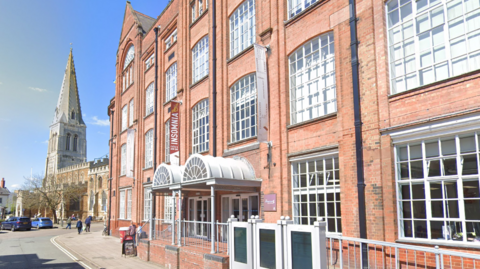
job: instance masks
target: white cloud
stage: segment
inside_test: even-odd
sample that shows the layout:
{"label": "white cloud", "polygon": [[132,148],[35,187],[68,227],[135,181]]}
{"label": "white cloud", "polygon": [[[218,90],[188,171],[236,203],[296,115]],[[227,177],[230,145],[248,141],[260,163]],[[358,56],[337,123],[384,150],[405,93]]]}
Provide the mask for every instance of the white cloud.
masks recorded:
{"label": "white cloud", "polygon": [[102,126],[109,126],[110,124],[109,120],[108,119],[106,120],[101,120],[96,117],[98,116],[93,116],[92,118],[93,122],[91,122],[92,124]]}
{"label": "white cloud", "polygon": [[37,87],[30,87],[28,88],[34,91],[41,92],[47,92],[47,90],[46,89],[42,89]]}
{"label": "white cloud", "polygon": [[48,144],[49,142],[49,140],[46,140],[41,143]]}
{"label": "white cloud", "polygon": [[20,185],[18,184],[12,184],[11,187],[12,191],[13,190],[20,188]]}
{"label": "white cloud", "polygon": [[4,84],[2,83],[4,82],[0,82],[0,85]]}
{"label": "white cloud", "polygon": [[96,132],[99,134],[104,135],[108,135],[106,133],[100,132]]}

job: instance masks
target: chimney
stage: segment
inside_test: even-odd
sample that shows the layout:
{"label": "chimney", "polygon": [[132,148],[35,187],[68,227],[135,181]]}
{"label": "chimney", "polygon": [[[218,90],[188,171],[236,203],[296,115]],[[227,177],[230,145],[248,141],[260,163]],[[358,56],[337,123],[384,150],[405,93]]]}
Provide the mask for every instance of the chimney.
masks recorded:
{"label": "chimney", "polygon": [[2,178],[1,183],[1,188],[5,188],[5,182],[4,178]]}

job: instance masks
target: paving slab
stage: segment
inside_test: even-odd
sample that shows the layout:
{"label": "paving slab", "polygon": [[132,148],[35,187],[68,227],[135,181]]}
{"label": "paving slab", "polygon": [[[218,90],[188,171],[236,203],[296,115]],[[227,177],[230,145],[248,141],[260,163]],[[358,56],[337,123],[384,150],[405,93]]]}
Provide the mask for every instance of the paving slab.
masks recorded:
{"label": "paving slab", "polygon": [[152,268],[164,268],[161,265],[144,261],[137,257],[122,257],[122,245],[119,238],[111,236],[102,236],[102,231],[96,231],[87,233],[83,231],[80,235],[72,229],[72,233],[61,235],[55,238],[55,241],[74,255],[80,261],[85,263],[92,268]]}

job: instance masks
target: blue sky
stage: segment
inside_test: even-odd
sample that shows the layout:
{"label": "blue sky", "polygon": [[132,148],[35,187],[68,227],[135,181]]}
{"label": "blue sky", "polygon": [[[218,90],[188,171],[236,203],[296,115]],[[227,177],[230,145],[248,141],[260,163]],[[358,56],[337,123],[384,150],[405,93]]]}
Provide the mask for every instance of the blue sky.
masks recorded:
{"label": "blue sky", "polygon": [[[92,160],[108,153],[109,125],[107,113],[107,106],[115,91],[115,61],[126,2],[118,0],[100,1],[70,0],[46,0],[42,1],[32,0],[0,0],[0,178],[5,178],[7,187],[11,190],[21,185],[25,177],[30,176],[31,170],[35,174],[44,174],[49,134],[49,126],[52,122],[55,108],[60,90],[70,48],[72,42],[82,112],[87,126],[87,159]],[[139,0],[130,0],[134,9],[156,19],[169,1]]]}

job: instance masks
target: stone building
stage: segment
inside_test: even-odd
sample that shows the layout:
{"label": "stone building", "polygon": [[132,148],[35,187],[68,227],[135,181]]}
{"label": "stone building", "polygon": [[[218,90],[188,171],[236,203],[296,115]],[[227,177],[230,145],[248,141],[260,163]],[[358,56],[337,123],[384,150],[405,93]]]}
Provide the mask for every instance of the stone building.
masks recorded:
{"label": "stone building", "polygon": [[[50,136],[46,161],[45,178],[54,177],[61,184],[78,184],[84,187],[84,191],[79,199],[68,201],[64,201],[57,210],[57,217],[64,219],[73,214],[80,217],[93,216],[99,219],[104,219],[107,214],[108,179],[109,175],[108,158],[105,158],[93,161],[87,161],[87,156],[86,125],[83,119],[81,108],[72,49],[69,55],[61,89],[57,105],[55,111],[53,122],[50,126]],[[44,209],[39,209],[39,213],[46,217],[52,214]]]}
{"label": "stone building", "polygon": [[[130,222],[143,223],[152,215],[158,219],[180,219],[224,222],[232,214],[242,222],[256,214],[267,222],[275,222],[282,216],[290,216],[296,224],[310,225],[319,217],[326,218],[327,234],[430,246],[439,245],[455,250],[478,252],[480,228],[480,123],[480,58],[479,23],[473,14],[480,11],[480,5],[459,1],[330,1],[284,0],[184,1],[172,0],[157,18],[153,18],[136,11],[127,1],[116,58],[116,91],[108,110],[111,124],[112,204],[111,230],[115,233]],[[179,247],[175,253],[167,251],[168,243],[154,240],[140,247],[140,257],[166,265],[206,267],[212,261]],[[264,46],[266,51],[268,90],[268,123],[265,127],[269,139],[258,141],[259,108],[266,103],[257,96],[256,59],[253,43]],[[173,165],[169,150],[171,109],[174,102],[179,102],[179,166]],[[127,177],[127,132],[135,129],[133,177]],[[265,209],[266,195],[276,206]],[[246,171],[240,179],[235,169]]]}

